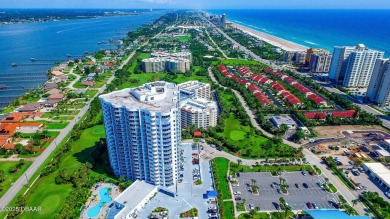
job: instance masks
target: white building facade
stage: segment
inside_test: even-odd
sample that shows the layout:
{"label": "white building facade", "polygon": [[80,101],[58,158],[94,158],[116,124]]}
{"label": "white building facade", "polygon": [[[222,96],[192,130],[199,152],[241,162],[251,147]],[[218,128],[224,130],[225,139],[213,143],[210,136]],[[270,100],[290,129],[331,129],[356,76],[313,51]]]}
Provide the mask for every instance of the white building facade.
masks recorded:
{"label": "white building facade", "polygon": [[106,94],[100,96],[103,114],[110,164],[116,176],[123,176],[127,179],[134,180],[143,180],[154,185],[168,187],[172,186],[176,183],[178,172],[178,149],[181,139],[181,123],[179,107],[179,101],[180,95],[179,88],[176,84],[161,81],[144,84],[145,85],[131,89],[126,89]]}
{"label": "white building facade", "polygon": [[383,58],[384,52],[370,49],[366,48],[363,44],[359,44],[355,47],[335,47],[329,73],[329,78],[336,80],[336,82],[342,81],[343,86],[348,87],[357,87],[364,88],[368,87],[375,63],[377,58]]}
{"label": "white building facade", "polygon": [[210,85],[202,82],[196,81],[187,81],[189,82],[185,82],[178,85],[180,88],[181,98],[197,98],[210,99],[211,90]]}
{"label": "white building facade", "polygon": [[187,99],[182,101],[180,105],[181,113],[181,122],[182,128],[186,128],[191,125],[193,125],[198,128],[216,127],[217,123],[217,118],[218,114],[217,105],[215,101],[213,101],[201,98],[194,98],[192,99]]}
{"label": "white building facade", "polygon": [[367,96],[370,100],[371,101],[381,106],[389,106],[390,104],[390,59],[377,59],[371,78],[368,88],[367,92]]}

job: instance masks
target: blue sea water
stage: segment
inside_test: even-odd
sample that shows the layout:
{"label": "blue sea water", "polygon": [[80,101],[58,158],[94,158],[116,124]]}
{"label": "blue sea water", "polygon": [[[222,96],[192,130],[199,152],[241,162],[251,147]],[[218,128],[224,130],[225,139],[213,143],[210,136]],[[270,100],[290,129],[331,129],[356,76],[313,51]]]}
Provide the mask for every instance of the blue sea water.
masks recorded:
{"label": "blue sea water", "polygon": [[[109,39],[118,40],[124,37],[128,31],[134,30],[144,24],[152,22],[167,12],[166,10],[157,10],[138,15],[128,16],[104,17],[88,19],[66,20],[53,22],[37,23],[27,23],[7,25],[0,25],[0,85],[6,86],[6,89],[0,89],[0,108],[4,107],[15,98],[23,94],[29,89],[37,87],[47,80],[47,75],[44,73],[58,60],[63,60],[70,59],[66,56],[71,53],[72,57],[84,55],[86,51],[92,52],[102,49],[110,48],[109,44],[98,44],[98,42],[108,42]],[[30,58],[49,60],[50,61],[39,61],[32,63]],[[19,64],[16,68],[10,65],[14,62]]]}
{"label": "blue sea water", "polygon": [[228,20],[256,30],[260,31],[291,41],[308,47],[323,48],[332,51],[334,46],[355,45],[361,43],[365,44],[367,47],[384,51],[386,57],[390,57],[390,10],[240,10],[207,10],[207,12],[214,14],[226,14]]}

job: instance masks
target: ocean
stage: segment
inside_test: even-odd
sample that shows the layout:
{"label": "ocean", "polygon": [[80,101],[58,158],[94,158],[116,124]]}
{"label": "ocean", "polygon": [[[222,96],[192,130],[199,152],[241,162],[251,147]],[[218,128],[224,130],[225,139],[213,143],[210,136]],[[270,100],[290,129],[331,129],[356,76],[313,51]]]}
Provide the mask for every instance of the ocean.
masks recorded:
{"label": "ocean", "polygon": [[[155,10],[155,11],[133,16],[126,16],[104,17],[87,19],[67,20],[53,22],[35,23],[26,23],[7,25],[0,25],[0,86],[5,86],[5,89],[0,89],[0,109],[8,105],[10,101],[23,94],[30,89],[33,89],[42,84],[47,80],[47,76],[46,72],[57,62],[84,55],[86,51],[92,52],[102,49],[117,48],[108,44],[109,39],[118,40],[124,38],[127,32],[136,29],[144,24],[153,22],[168,11],[164,10]],[[18,63],[17,67],[13,67],[11,63]],[[38,59],[32,63],[31,58]],[[73,55],[68,59],[67,54]],[[107,42],[99,45],[98,42]]]}
{"label": "ocean", "polygon": [[348,45],[353,46],[362,43],[371,48],[380,50],[385,52],[385,57],[390,57],[390,10],[240,10],[207,10],[207,12],[214,14],[226,14],[228,20],[256,30],[288,40],[308,47],[323,48],[333,51],[333,46],[344,46]]}

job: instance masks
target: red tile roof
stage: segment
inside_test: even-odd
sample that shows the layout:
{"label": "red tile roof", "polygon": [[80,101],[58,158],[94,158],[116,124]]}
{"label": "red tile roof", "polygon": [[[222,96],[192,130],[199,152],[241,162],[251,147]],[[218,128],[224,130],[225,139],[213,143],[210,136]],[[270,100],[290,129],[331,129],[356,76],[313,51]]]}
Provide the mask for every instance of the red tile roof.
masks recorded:
{"label": "red tile roof", "polygon": [[261,92],[259,91],[255,93],[254,92],[254,96],[264,105],[270,104],[272,102],[267,98],[268,97]]}
{"label": "red tile roof", "polygon": [[332,113],[332,117],[339,118],[352,118],[355,114],[356,111],[354,110],[346,110],[344,111],[333,111]]}
{"label": "red tile roof", "polygon": [[306,118],[311,119],[325,119],[327,114],[328,114],[335,118],[351,118],[355,115],[356,111],[354,110],[345,110],[343,111],[338,111],[320,112],[305,112],[304,115]]}
{"label": "red tile roof", "polygon": [[283,80],[287,82],[288,84],[292,84],[292,83],[297,81],[293,78],[288,76],[283,79]]}
{"label": "red tile roof", "polygon": [[253,93],[253,92],[257,90],[258,91],[260,91],[260,89],[257,85],[253,84],[250,84],[248,87],[248,89],[251,90],[249,91]]}
{"label": "red tile roof", "polygon": [[203,133],[199,131],[195,131],[193,134],[194,137],[200,137],[202,134]]}
{"label": "red tile roof", "polygon": [[304,115],[307,119],[324,119],[326,118],[326,114],[321,112],[305,112]]}
{"label": "red tile roof", "polygon": [[226,70],[228,69],[224,66],[223,65],[219,65],[218,68],[220,71]]}

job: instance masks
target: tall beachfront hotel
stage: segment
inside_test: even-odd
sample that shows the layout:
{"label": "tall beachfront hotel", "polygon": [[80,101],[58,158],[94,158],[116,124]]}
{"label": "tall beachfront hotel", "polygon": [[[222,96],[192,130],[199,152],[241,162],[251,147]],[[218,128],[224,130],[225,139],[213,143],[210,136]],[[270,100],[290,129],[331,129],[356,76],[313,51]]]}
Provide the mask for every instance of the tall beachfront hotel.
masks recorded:
{"label": "tall beachfront hotel", "polygon": [[329,78],[333,79],[337,82],[342,81],[343,86],[348,87],[361,87],[363,88],[368,87],[374,67],[375,63],[378,58],[383,58],[384,52],[366,48],[363,44],[359,44],[355,47],[346,46],[344,47],[335,47],[334,50],[330,67],[329,74]]}
{"label": "tall beachfront hotel", "polygon": [[367,93],[367,97],[372,101],[381,106],[390,106],[390,59],[377,59],[372,75],[370,83],[368,87]]}
{"label": "tall beachfront hotel", "polygon": [[175,84],[162,81],[148,83],[136,88],[121,90],[106,94],[100,96],[107,142],[110,164],[116,176],[124,176],[128,179],[133,180],[140,179],[155,185],[167,187],[175,185],[178,172],[178,149],[181,139],[181,122],[179,105],[180,95],[179,87]]}

